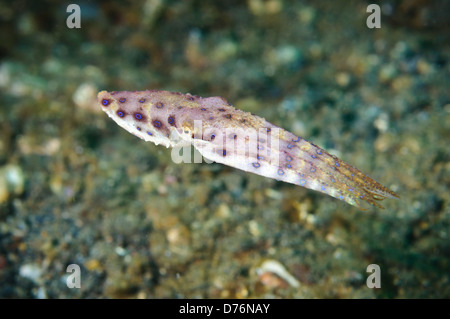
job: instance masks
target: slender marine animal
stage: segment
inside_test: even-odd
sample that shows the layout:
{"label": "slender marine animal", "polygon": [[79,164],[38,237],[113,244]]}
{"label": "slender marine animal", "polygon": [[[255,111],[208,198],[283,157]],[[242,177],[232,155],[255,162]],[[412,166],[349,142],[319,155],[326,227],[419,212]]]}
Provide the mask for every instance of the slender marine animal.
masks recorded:
{"label": "slender marine animal", "polygon": [[169,147],[175,147],[189,144],[199,151],[202,156],[210,160],[256,174],[309,188],[332,196],[364,210],[360,203],[365,202],[377,207],[384,208],[377,202],[387,198],[398,198],[398,195],[355,168],[317,146],[253,114],[234,108],[223,97],[213,97],[203,98],[195,95],[164,91],[150,90],[146,91],[102,91],[98,93],[98,102],[102,109],[120,126],[141,139]]}

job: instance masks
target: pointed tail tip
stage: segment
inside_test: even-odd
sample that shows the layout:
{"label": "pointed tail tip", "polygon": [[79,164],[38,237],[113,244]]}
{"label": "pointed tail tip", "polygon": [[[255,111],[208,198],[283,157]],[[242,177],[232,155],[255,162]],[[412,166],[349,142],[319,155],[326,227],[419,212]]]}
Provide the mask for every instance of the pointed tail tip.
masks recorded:
{"label": "pointed tail tip", "polygon": [[[366,195],[359,198],[355,198],[355,204],[352,204],[365,212],[369,209],[365,208],[368,207],[367,203],[380,209],[386,209],[379,203],[383,200],[387,198],[392,199],[399,199],[400,197],[398,194],[383,186],[379,185],[374,187],[362,187]],[[362,206],[366,203],[365,207]]]}
{"label": "pointed tail tip", "polygon": [[378,200],[382,200],[386,198],[401,198],[398,194],[391,190],[376,182],[375,183],[374,185],[367,184],[369,185],[364,185],[363,189],[368,193],[374,197],[374,199]]}
{"label": "pointed tail tip", "polygon": [[[371,205],[381,209],[385,209],[379,202],[384,200],[385,199],[399,199],[400,197],[398,194],[385,187],[381,186],[381,187],[370,188],[370,189],[365,187],[364,190],[371,196],[365,196],[363,200]],[[361,205],[357,205],[360,209],[365,210]]]}
{"label": "pointed tail tip", "polygon": [[380,190],[381,194],[378,194],[382,197],[381,200],[382,200],[386,198],[394,199],[398,199],[401,197],[398,194],[387,188],[383,187],[383,188],[384,189]]}
{"label": "pointed tail tip", "polygon": [[396,199],[400,199],[400,195],[399,195],[396,193],[392,191],[390,191],[390,194],[393,196],[390,198]]}

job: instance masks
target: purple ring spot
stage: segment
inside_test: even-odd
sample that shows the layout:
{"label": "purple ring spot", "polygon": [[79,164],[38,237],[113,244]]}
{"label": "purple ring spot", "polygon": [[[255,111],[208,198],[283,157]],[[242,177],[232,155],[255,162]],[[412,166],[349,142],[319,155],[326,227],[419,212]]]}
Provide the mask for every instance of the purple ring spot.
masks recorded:
{"label": "purple ring spot", "polygon": [[136,119],[141,120],[142,119],[142,115],[140,113],[136,113],[135,116]]}
{"label": "purple ring spot", "polygon": [[291,156],[287,156],[286,159],[288,162],[292,161],[292,157]]}
{"label": "purple ring spot", "polygon": [[254,166],[252,167],[259,168],[260,166],[260,164],[256,162],[251,164]]}
{"label": "purple ring spot", "polygon": [[104,106],[108,106],[110,104],[110,100],[106,99],[104,99],[103,98],[102,103]]}
{"label": "purple ring spot", "polygon": [[288,144],[287,148],[290,149],[292,149],[293,145],[292,144]]}
{"label": "purple ring spot", "polygon": [[301,179],[300,181],[300,185],[303,186],[306,184],[306,180],[305,179]]}
{"label": "purple ring spot", "polygon": [[288,163],[286,167],[288,168],[290,168],[293,167],[289,164]]}
{"label": "purple ring spot", "polygon": [[278,170],[278,175],[284,175],[284,171],[281,169]]}
{"label": "purple ring spot", "polygon": [[318,150],[317,148],[316,153],[320,155],[322,154],[322,151],[319,149]]}
{"label": "purple ring spot", "polygon": [[126,100],[126,98],[120,98],[119,101],[120,103],[124,103]]}
{"label": "purple ring spot", "polygon": [[117,111],[117,115],[120,117],[123,117],[124,116],[124,112],[120,111]]}
{"label": "purple ring spot", "polygon": [[313,166],[310,170],[311,172],[315,172],[316,170]]}
{"label": "purple ring spot", "polygon": [[143,98],[139,100],[140,103],[144,103],[146,100],[147,99]]}
{"label": "purple ring spot", "polygon": [[298,136],[296,140],[292,139],[293,142],[299,142],[301,138],[299,137]]}

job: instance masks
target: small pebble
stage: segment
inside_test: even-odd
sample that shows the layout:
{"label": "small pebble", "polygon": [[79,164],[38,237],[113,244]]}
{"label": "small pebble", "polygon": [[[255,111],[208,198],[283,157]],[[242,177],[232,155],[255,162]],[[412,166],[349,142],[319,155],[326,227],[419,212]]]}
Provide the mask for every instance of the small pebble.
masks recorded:
{"label": "small pebble", "polygon": [[24,264],[26,265],[22,265],[19,269],[19,274],[20,276],[28,279],[36,283],[40,281],[42,273],[42,270],[38,265],[34,264]]}
{"label": "small pebble", "polygon": [[259,276],[264,276],[265,273],[271,273],[275,274],[284,280],[291,286],[297,288],[301,285],[300,284],[298,280],[288,272],[284,266],[279,262],[275,260],[266,260],[256,271]]}
{"label": "small pebble", "polygon": [[101,111],[96,104],[98,88],[91,84],[87,83],[83,83],[77,88],[72,97],[73,101],[77,107],[81,108],[93,113],[100,113]]}
{"label": "small pebble", "polygon": [[20,195],[23,193],[25,184],[25,178],[22,168],[16,165],[10,164],[5,166],[0,169],[0,203],[6,201],[10,196],[15,195]]}

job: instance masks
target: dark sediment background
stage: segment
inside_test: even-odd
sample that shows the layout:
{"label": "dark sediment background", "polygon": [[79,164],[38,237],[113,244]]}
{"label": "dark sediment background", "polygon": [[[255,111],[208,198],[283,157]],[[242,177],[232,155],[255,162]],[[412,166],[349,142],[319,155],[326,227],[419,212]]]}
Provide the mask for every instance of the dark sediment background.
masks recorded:
{"label": "dark sediment background", "polygon": [[[67,4],[57,1],[15,1],[0,8],[0,298],[118,298],[425,298],[450,297],[449,192],[450,177],[449,4],[444,1],[382,1],[381,29],[369,29],[366,25],[368,1],[306,1],[258,0],[218,2],[151,0],[143,1],[81,2],[81,29],[67,29]],[[385,210],[375,209],[364,212],[341,201],[307,189],[247,173],[218,164],[173,164],[169,149],[139,140],[112,122],[96,104],[96,93],[100,91],[161,89],[206,96],[223,96],[236,107],[256,114],[330,151],[398,193],[401,200],[384,200]],[[366,285],[368,264],[380,265],[382,288],[370,290]],[[81,289],[69,289],[66,284],[68,264],[81,266]]]}

